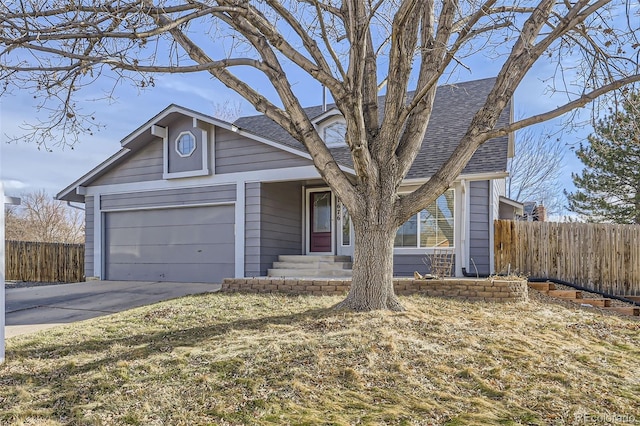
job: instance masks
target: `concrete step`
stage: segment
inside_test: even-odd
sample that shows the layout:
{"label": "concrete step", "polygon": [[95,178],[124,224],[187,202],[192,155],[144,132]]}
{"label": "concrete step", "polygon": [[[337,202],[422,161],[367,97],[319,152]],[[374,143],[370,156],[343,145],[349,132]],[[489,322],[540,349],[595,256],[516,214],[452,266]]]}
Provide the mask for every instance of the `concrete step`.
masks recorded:
{"label": "concrete step", "polygon": [[349,278],[353,275],[351,269],[309,269],[276,269],[269,269],[267,276],[274,277],[306,278]]}
{"label": "concrete step", "polygon": [[579,304],[585,304],[590,305],[596,307],[610,307],[611,305],[611,299],[604,298],[598,299],[581,298],[579,299],[573,299],[572,301]]}
{"label": "concrete step", "polygon": [[626,315],[635,316],[640,316],[640,307],[634,307],[631,306],[627,307],[611,307],[605,308],[608,310],[615,311]]}
{"label": "concrete step", "polygon": [[273,269],[310,269],[315,268],[323,270],[330,269],[352,269],[352,262],[313,262],[315,263],[307,262],[273,262]]}
{"label": "concrete step", "polygon": [[349,256],[318,255],[280,255],[278,258],[279,262],[294,263],[315,263],[322,262],[326,263],[345,262],[351,262],[351,257]]}
{"label": "concrete step", "polygon": [[529,288],[533,289],[538,291],[545,292],[556,289],[555,284],[548,282],[529,282],[528,284]]}
{"label": "concrete step", "polygon": [[550,296],[566,299],[582,299],[582,294],[580,291],[574,290],[550,290],[546,293]]}

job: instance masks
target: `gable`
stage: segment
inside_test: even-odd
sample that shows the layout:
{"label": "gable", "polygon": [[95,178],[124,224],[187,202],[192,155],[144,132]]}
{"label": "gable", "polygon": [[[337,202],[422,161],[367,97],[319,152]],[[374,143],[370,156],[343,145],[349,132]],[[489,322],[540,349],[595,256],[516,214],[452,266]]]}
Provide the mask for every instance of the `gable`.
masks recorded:
{"label": "gable", "polygon": [[158,180],[162,179],[163,169],[163,148],[161,140],[154,138],[155,140],[134,152],[130,152],[125,161],[121,162],[113,168],[90,183],[92,185],[104,185],[128,183]]}
{"label": "gable", "polygon": [[275,147],[245,137],[237,133],[226,130],[218,127],[216,128],[215,145],[215,173],[220,174],[295,167],[313,165],[311,160]]}
{"label": "gable", "polygon": [[[221,174],[312,165],[312,161],[300,156],[248,138],[231,131],[219,127],[215,127],[213,136],[214,154],[211,161],[215,163],[214,174]],[[93,181],[90,185],[103,185],[142,182],[163,179],[163,165],[165,152],[162,139],[149,135],[149,141],[139,149],[128,154],[125,159],[106,173]],[[180,173],[200,169],[202,164],[199,160],[203,142],[199,129],[192,129],[190,117],[183,117],[167,124],[168,134],[167,140],[168,144],[167,150],[169,173]],[[192,156],[188,158],[180,158],[175,149],[174,141],[181,132],[190,131],[196,136],[197,147]]]}
{"label": "gable", "polygon": [[[83,202],[82,187],[90,186],[120,184],[188,178],[216,174],[305,166],[312,165],[309,155],[305,152],[242,130],[231,124],[197,112],[171,104],[161,112],[146,122],[121,141],[122,149],[57,194],[57,199],[69,201]],[[216,136],[221,144],[217,146]]]}

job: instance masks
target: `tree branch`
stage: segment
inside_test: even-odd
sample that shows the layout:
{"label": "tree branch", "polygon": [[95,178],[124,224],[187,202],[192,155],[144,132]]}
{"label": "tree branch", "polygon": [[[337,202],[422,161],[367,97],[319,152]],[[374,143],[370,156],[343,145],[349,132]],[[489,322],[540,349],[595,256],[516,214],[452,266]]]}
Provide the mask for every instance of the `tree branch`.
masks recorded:
{"label": "tree branch", "polygon": [[422,50],[422,58],[417,88],[424,92],[424,88],[429,87],[418,100],[412,99],[411,109],[403,108],[403,118],[406,111],[410,111],[406,118],[406,128],[397,144],[393,146],[393,153],[397,155],[401,176],[405,176],[408,172],[416,157],[422,144],[432,110],[436,91],[435,82],[442,71],[446,66],[448,52],[447,47],[448,41],[451,36],[455,11],[458,7],[458,2],[454,0],[445,0],[434,38],[431,28],[424,22],[431,18],[426,14],[423,19]]}
{"label": "tree branch", "polygon": [[[277,12],[287,21],[302,39],[305,46],[312,56],[319,63],[314,63],[298,52],[260,12],[252,6],[248,6],[249,13],[244,16],[248,23],[256,31],[263,35],[273,47],[308,73],[314,78],[326,86],[337,96],[344,96],[343,90],[339,83],[332,75],[331,70],[322,54],[317,47],[314,41],[305,34],[303,29],[287,11],[277,6],[277,2],[270,1],[268,2],[276,4],[273,9]],[[233,26],[233,22],[226,18],[227,15],[218,14],[218,16],[226,20],[227,24]]]}
{"label": "tree branch", "polygon": [[316,12],[318,17],[319,25],[320,23],[321,36],[325,45],[325,47],[336,65],[338,72],[343,80],[347,79],[346,78],[346,73],[344,69],[339,58],[336,53],[328,38],[327,29],[322,13],[321,7],[319,2],[315,2]]}
{"label": "tree branch", "polygon": [[640,74],[636,74],[613,82],[605,85],[597,89],[583,95],[576,99],[550,111],[532,116],[525,119],[519,120],[508,125],[491,131],[485,132],[483,137],[488,140],[489,139],[506,135],[517,130],[522,129],[531,125],[541,123],[558,117],[577,108],[580,108],[593,101],[600,96],[607,93],[633,83],[640,82]]}
{"label": "tree branch", "polygon": [[[25,35],[16,39],[4,38],[0,38],[0,43],[11,45],[18,47],[25,43],[50,41],[100,39],[123,39],[138,40],[150,38],[167,32],[172,29],[183,25],[192,20],[215,13],[227,13],[238,12],[244,9],[236,7],[211,7],[177,18],[172,19],[166,26],[159,26],[152,30],[140,32],[115,32],[109,29],[103,31],[96,27],[95,31],[79,31],[76,27],[72,33],[60,33],[58,28],[53,28],[54,33],[48,34],[42,30],[38,31],[36,35]],[[0,17],[0,22],[6,21],[6,18]],[[77,22],[77,26],[83,26],[82,22]]]}

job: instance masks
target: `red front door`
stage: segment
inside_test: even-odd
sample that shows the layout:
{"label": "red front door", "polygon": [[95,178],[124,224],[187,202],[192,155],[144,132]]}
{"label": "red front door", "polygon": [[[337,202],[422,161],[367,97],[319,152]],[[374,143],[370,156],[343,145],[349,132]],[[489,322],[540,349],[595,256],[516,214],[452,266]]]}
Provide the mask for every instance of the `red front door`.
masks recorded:
{"label": "red front door", "polygon": [[310,252],[332,252],[331,244],[332,240],[331,223],[331,191],[325,191],[321,192],[310,192]]}

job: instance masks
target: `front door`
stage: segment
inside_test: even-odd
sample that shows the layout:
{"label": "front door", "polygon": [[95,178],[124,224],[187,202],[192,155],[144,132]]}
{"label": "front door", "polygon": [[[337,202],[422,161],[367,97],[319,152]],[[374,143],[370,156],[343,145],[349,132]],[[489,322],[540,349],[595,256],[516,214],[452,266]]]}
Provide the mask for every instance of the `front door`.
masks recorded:
{"label": "front door", "polygon": [[309,192],[309,215],[310,223],[309,248],[310,252],[323,253],[332,253],[332,196],[330,191],[324,191],[320,192]]}

